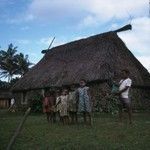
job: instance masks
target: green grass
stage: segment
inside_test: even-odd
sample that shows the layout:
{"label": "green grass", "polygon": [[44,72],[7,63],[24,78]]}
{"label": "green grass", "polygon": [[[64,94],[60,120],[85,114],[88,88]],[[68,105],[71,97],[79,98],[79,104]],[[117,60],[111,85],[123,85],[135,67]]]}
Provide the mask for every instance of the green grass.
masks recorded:
{"label": "green grass", "polygon": [[[143,150],[150,150],[150,120],[149,113],[135,113],[134,116],[134,125],[128,125],[126,118],[123,124],[119,125],[116,117],[108,114],[95,114],[93,121],[93,127],[86,126],[81,123],[77,125],[64,126],[60,123],[52,124],[47,123],[44,115],[30,115],[27,119],[24,125],[23,129],[17,138],[15,143],[12,149],[15,150],[45,150],[49,149],[56,150]],[[0,149],[2,150],[6,149],[7,145],[17,126],[23,114],[13,113],[7,113],[4,111],[0,111]]]}

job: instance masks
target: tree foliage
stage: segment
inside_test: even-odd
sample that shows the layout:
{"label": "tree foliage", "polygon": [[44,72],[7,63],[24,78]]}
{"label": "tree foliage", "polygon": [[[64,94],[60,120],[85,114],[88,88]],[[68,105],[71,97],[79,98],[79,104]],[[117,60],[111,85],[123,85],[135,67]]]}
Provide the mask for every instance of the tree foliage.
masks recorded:
{"label": "tree foliage", "polygon": [[29,55],[24,55],[23,53],[19,53],[18,55],[17,51],[17,47],[14,47],[13,44],[9,44],[7,50],[0,50],[0,78],[8,78],[8,82],[10,83],[14,75],[18,75],[23,76],[28,70],[29,72],[29,67],[33,64],[29,61],[28,56]]}

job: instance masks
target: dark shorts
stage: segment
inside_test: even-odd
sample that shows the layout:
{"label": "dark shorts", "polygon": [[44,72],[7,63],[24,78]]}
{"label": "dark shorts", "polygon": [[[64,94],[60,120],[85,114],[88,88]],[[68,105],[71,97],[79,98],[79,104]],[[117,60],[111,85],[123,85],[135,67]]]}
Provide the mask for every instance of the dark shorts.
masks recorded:
{"label": "dark shorts", "polygon": [[120,108],[127,108],[131,107],[131,102],[130,98],[124,98],[120,97],[119,100],[119,104]]}

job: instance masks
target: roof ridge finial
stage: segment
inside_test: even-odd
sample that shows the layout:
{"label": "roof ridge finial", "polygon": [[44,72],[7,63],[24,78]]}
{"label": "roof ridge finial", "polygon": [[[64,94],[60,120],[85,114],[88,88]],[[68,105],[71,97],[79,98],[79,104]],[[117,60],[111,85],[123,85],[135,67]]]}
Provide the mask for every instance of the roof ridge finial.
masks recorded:
{"label": "roof ridge finial", "polygon": [[113,31],[117,33],[118,32],[120,32],[130,30],[132,30],[132,25],[130,24],[128,24],[124,26],[123,27]]}

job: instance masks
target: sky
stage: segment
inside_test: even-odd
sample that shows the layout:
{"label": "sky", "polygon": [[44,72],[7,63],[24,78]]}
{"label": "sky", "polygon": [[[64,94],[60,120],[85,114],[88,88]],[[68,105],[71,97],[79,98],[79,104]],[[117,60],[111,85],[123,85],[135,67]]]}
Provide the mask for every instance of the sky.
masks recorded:
{"label": "sky", "polygon": [[9,43],[13,43],[14,46],[18,46],[18,51],[29,55],[30,61],[36,64],[44,55],[40,53],[43,49],[47,49],[54,36],[56,38],[53,44],[55,46],[79,39],[91,36],[97,34],[117,29],[127,24],[131,23],[134,30],[118,33],[119,37],[124,41],[127,46],[140,62],[150,71],[150,28],[149,0],[93,0],[0,0],[0,49],[7,49]]}

